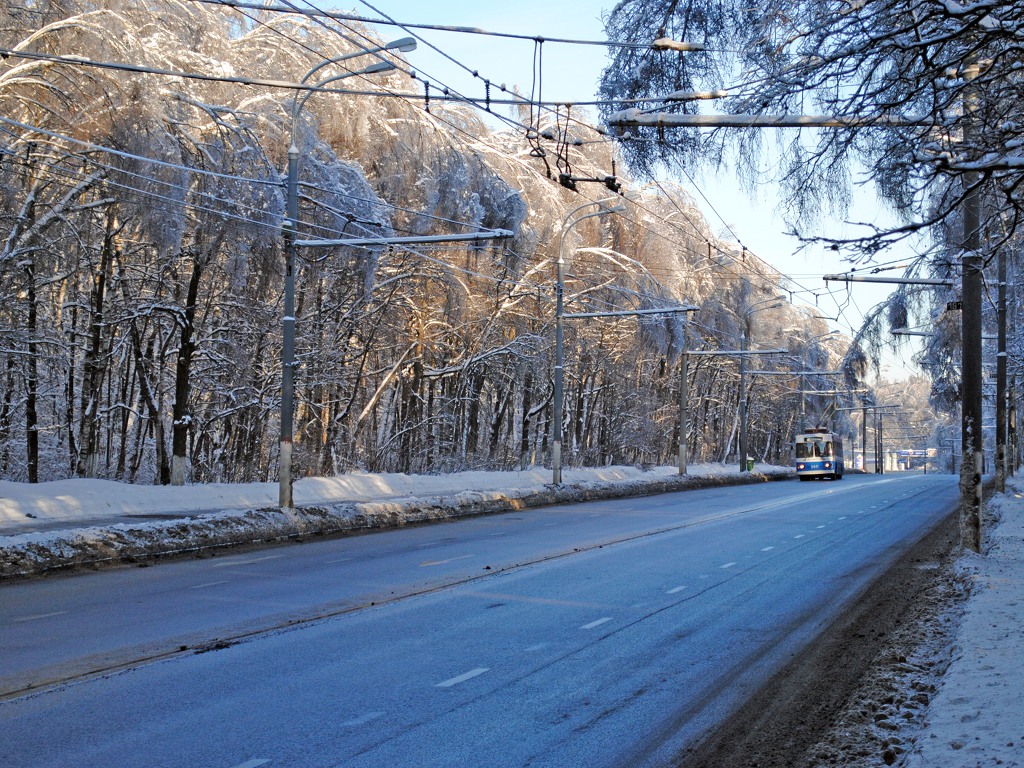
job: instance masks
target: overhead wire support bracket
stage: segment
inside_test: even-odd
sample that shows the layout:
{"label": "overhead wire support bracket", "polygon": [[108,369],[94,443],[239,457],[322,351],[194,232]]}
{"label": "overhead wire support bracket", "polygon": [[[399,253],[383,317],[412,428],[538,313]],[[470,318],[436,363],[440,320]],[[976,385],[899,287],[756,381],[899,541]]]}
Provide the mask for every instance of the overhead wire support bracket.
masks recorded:
{"label": "overhead wire support bracket", "polygon": [[700,307],[692,306],[683,306],[681,307],[659,308],[632,310],[597,312],[573,313],[566,313],[562,315],[566,319],[597,318],[638,316],[643,315],[655,315],[674,314],[684,312],[699,311]]}
{"label": "overhead wire support bracket", "polygon": [[515,232],[500,229],[490,231],[471,233],[392,237],[362,237],[333,239],[295,240],[295,245],[301,247],[365,246],[370,245],[391,245],[424,244],[513,238]]}
{"label": "overhead wire support bracket", "polygon": [[897,284],[938,286],[951,287],[955,284],[953,280],[934,279],[922,278],[903,278],[871,276],[867,275],[837,274],[823,275],[823,281],[828,282],[832,281],[839,282],[863,282]]}

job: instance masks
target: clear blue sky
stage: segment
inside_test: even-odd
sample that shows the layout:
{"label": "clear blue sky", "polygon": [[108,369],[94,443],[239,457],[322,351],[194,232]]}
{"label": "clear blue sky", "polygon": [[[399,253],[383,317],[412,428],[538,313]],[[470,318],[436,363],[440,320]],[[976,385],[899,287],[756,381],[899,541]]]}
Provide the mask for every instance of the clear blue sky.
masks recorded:
{"label": "clear blue sky", "polygon": [[[614,4],[592,0],[521,0],[505,3],[458,0],[437,0],[427,3],[404,0],[369,0],[375,8],[401,22],[464,26],[523,35],[598,41],[606,38],[600,16]],[[696,180],[710,205],[691,189],[712,228],[725,239],[732,239],[731,231],[750,249],[804,286],[824,292],[827,288],[820,275],[845,270],[850,267],[822,248],[813,248],[797,254],[798,242],[784,234],[785,227],[773,210],[777,200],[774,189],[763,189],[753,198],[727,171],[720,175]],[[534,43],[527,41],[511,41],[493,37],[420,30],[420,36],[487,79],[530,93],[533,74]],[[543,45],[543,99],[577,103],[593,99],[600,73],[607,61],[607,50],[601,46],[569,45],[548,42]],[[426,75],[468,95],[483,95],[483,83],[421,43],[417,50],[407,55],[411,65]],[[856,284],[845,320],[836,326],[849,334],[851,324],[858,325],[861,314],[889,294],[889,286]],[[861,194],[849,216],[852,220],[876,220],[877,208],[872,198]],[[840,221],[828,224],[828,235],[841,236],[846,230]],[[387,40],[406,34],[393,26],[379,30]],[[358,1],[354,6],[357,13],[375,18],[378,14]],[[826,315],[835,305],[825,296],[819,302]],[[841,284],[829,283],[835,294],[846,296]],[[798,299],[813,304],[814,298],[802,295]],[[890,258],[906,256],[906,251]]]}

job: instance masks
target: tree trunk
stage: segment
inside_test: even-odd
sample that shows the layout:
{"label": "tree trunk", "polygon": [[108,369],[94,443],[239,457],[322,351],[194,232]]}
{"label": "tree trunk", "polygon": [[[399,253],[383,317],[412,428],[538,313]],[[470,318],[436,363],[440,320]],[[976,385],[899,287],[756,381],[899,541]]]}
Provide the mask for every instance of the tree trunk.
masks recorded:
{"label": "tree trunk", "polygon": [[108,217],[106,233],[100,255],[99,267],[93,278],[91,293],[91,308],[89,342],[84,356],[81,395],[81,419],[79,433],[79,450],[76,474],[82,477],[94,477],[98,476],[100,427],[99,416],[102,382],[106,372],[106,365],[102,351],[103,341],[105,289],[115,246],[113,217]]}
{"label": "tree trunk", "polygon": [[38,392],[38,378],[37,311],[34,271],[34,261],[29,260],[25,267],[27,288],[28,317],[26,330],[27,338],[28,368],[26,386],[26,439],[28,483],[37,483],[39,479],[38,471],[39,455],[37,402]]}
{"label": "tree trunk", "polygon": [[191,385],[191,369],[195,350],[194,327],[198,290],[204,264],[200,258],[194,258],[184,310],[179,319],[180,343],[176,364],[175,383],[175,399],[172,412],[172,449],[170,485],[181,485],[185,483],[188,472],[188,437],[192,422],[189,404]]}

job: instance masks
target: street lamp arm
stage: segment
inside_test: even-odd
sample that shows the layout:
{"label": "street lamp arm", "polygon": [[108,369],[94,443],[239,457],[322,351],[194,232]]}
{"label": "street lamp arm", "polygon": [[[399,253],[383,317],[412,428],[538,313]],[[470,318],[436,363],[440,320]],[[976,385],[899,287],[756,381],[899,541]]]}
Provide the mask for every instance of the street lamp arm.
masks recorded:
{"label": "street lamp arm", "polygon": [[[413,37],[406,37],[388,43],[382,46],[362,50],[341,56],[328,59],[315,66],[306,73],[300,83],[306,83],[315,73],[328,66],[367,55],[379,54],[384,51],[396,50],[404,52],[409,52],[416,49],[417,43]],[[317,85],[322,86],[327,81],[323,81]]]}

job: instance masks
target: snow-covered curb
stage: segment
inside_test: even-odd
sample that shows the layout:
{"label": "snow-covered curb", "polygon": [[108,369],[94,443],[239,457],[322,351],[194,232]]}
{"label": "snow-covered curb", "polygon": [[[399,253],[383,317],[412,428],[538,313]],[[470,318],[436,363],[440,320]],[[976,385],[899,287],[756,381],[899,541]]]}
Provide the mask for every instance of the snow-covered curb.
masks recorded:
{"label": "snow-covered curb", "polygon": [[0,537],[0,579],[29,576],[66,568],[131,562],[213,548],[284,540],[308,536],[364,531],[476,515],[492,514],[528,508],[593,500],[646,495],[699,488],[763,482],[793,478],[793,471],[767,469],[745,474],[717,474],[698,476],[662,476],[613,482],[593,482],[533,489],[490,491],[467,491],[440,496],[369,502],[349,502],[302,506],[288,513],[275,508],[238,510],[133,524],[124,523],[44,533],[31,533]]}

